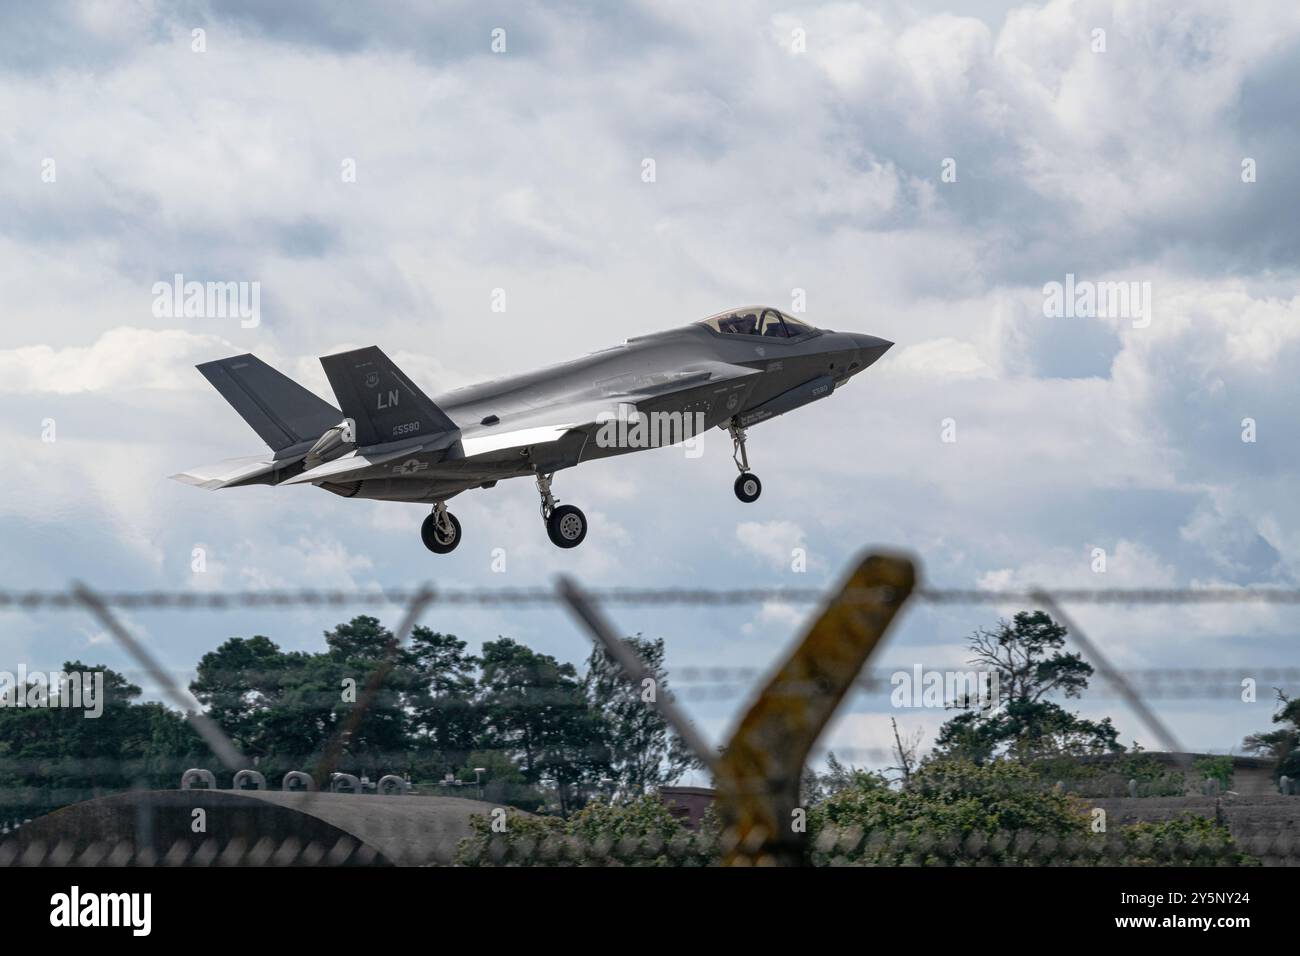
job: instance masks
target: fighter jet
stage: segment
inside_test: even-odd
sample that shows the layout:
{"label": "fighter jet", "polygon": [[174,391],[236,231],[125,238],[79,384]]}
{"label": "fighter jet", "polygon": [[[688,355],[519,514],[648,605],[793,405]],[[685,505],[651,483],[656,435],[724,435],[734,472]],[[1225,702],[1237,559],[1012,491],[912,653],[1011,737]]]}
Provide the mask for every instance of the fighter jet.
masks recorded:
{"label": "fighter jet", "polygon": [[461,525],[445,503],[464,490],[493,487],[502,479],[529,476],[535,480],[547,534],[557,547],[574,548],[585,539],[589,523],[580,508],[558,502],[551,488],[555,473],[583,462],[696,439],[705,430],[720,426],[730,434],[736,466],[735,496],[745,503],[757,501],[763,485],[750,469],[746,441],[748,427],[826,397],[881,357],[894,343],[870,335],[818,329],[774,308],[759,306],[728,311],[686,326],[628,339],[623,344],[540,370],[427,397],[376,345],[320,358],[339,407],[333,406],[248,353],[196,366],[269,447],[270,453],[203,466],[171,477],[207,489],[263,484],[311,484],[344,497],[432,504],[420,530],[424,544],[432,553],[450,553],[461,543]]}

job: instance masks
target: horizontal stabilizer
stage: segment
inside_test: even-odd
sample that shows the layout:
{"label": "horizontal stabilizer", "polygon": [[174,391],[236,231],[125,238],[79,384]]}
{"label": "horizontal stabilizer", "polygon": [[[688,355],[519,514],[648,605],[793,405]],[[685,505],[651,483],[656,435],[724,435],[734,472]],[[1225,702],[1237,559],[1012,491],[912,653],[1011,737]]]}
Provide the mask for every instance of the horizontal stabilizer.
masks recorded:
{"label": "horizontal stabilizer", "polygon": [[198,365],[198,369],[271,449],[277,452],[303,442],[314,441],[326,430],[338,424],[342,418],[342,412],[249,353]]}
{"label": "horizontal stabilizer", "polygon": [[344,414],[354,422],[356,445],[363,448],[407,439],[427,439],[456,430],[456,424],[405,376],[377,346],[323,357],[320,360]]}
{"label": "horizontal stabilizer", "polygon": [[257,479],[270,475],[279,466],[283,466],[286,462],[274,462],[269,455],[262,455],[224,460],[213,464],[198,466],[187,471],[169,476],[174,480],[187,484],[211,490],[247,483],[255,483]]}

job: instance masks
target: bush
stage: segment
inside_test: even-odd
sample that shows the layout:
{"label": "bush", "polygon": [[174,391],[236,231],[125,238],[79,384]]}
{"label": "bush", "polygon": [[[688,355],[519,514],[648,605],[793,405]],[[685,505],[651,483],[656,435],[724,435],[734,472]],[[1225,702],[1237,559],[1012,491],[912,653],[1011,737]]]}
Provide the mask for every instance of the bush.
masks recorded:
{"label": "bush", "polygon": [[716,862],[714,847],[716,827],[710,814],[698,834],[685,827],[656,796],[647,795],[621,805],[593,802],[566,820],[552,817],[532,817],[506,812],[504,832],[493,832],[490,816],[476,816],[471,819],[473,834],[461,842],[455,862],[469,866],[504,865],[592,865],[697,866]]}
{"label": "bush", "polygon": [[1228,756],[1214,756],[1197,759],[1194,763],[1194,770],[1206,780],[1217,780],[1221,792],[1231,789],[1234,771],[1232,758]]}
{"label": "bush", "polygon": [[1258,860],[1240,851],[1228,830],[1207,817],[1186,813],[1174,819],[1157,822],[1143,822],[1123,828],[1125,857],[1119,863],[1132,866],[1156,866],[1259,865]]}
{"label": "bush", "polygon": [[1186,781],[1183,772],[1140,752],[1134,752],[1116,756],[1112,759],[1082,762],[1068,757],[1038,760],[1028,765],[1044,786],[1051,786],[1060,780],[1069,792],[1082,797],[1129,797],[1128,781],[1137,780],[1139,797],[1180,796],[1185,793]]}
{"label": "bush", "polygon": [[[1030,845],[1007,837],[1018,833],[1050,838],[1054,843],[1063,839],[1086,840],[1089,836],[1088,819],[1081,801],[1046,787],[1028,767],[1009,761],[995,761],[981,766],[965,760],[938,760],[923,766],[903,789],[849,786],[809,812],[815,864],[848,863],[873,865],[936,864],[955,861],[972,840],[981,842],[980,859],[989,862],[1013,863],[1038,861]],[[846,833],[861,838],[844,840]]]}

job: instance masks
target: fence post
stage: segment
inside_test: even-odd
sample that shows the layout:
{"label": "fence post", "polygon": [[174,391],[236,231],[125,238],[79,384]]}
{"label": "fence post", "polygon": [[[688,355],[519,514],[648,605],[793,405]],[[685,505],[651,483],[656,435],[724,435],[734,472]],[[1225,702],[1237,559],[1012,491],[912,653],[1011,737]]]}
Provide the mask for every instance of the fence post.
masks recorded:
{"label": "fence post", "polygon": [[800,781],[808,753],[914,587],[916,574],[912,561],[902,556],[872,553],[859,563],[745,716],[718,763],[716,777],[719,810],[724,827],[724,864],[729,865],[805,865],[807,861],[807,833],[793,825],[800,798]]}

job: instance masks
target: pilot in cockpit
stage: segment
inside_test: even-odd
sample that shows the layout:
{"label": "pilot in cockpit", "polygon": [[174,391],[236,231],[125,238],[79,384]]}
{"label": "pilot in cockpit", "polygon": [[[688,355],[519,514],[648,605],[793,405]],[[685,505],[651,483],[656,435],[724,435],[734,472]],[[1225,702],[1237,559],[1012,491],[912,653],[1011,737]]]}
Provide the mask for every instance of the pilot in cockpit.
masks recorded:
{"label": "pilot in cockpit", "polygon": [[767,337],[794,338],[816,330],[772,308],[763,308],[759,310],[743,310],[717,315],[701,323],[723,334],[746,335],[757,335]]}

